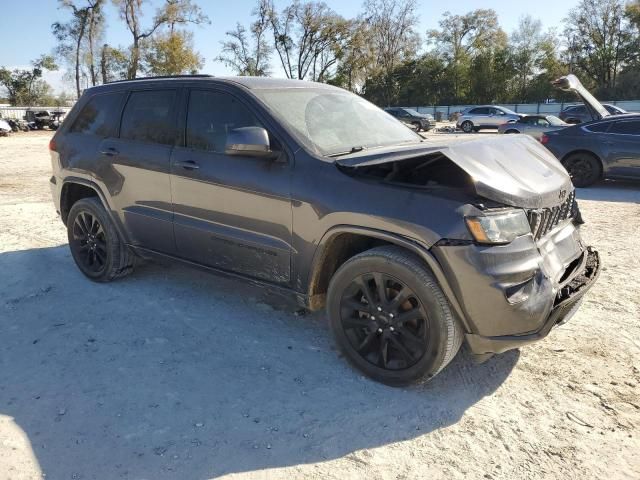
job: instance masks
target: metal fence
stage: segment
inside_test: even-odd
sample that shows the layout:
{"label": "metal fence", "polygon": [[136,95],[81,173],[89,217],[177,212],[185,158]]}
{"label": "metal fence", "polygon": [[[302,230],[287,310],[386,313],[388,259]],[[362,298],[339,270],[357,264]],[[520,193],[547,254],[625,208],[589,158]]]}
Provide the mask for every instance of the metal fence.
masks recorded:
{"label": "metal fence", "polygon": [[10,107],[0,106],[0,118],[25,119],[26,111],[31,111],[36,112],[45,110],[51,112],[56,111],[60,111],[65,112],[65,115],[70,111],[71,107],[63,107],[41,106],[19,107]]}
{"label": "metal fence", "polygon": [[[499,104],[516,112],[526,114],[547,114],[558,115],[565,107],[579,103],[578,101],[575,102],[547,103],[521,104]],[[451,114],[462,111],[478,105],[451,105],[447,106],[414,106],[406,107],[416,110],[421,113],[429,113],[437,117],[438,113],[441,113],[443,120],[448,119]],[[631,112],[640,112],[640,100],[632,100],[628,101],[605,101],[601,102],[614,105]]]}

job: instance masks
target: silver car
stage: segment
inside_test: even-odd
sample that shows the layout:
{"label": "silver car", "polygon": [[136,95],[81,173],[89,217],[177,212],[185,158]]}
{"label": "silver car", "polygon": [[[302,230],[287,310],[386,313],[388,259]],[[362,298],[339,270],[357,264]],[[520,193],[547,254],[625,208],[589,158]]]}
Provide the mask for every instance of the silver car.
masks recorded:
{"label": "silver car", "polygon": [[498,106],[485,105],[471,108],[463,112],[459,117],[457,121],[457,127],[467,133],[471,133],[485,128],[496,129],[502,124],[519,120],[522,116],[517,113],[504,107]]}
{"label": "silver car", "polygon": [[517,133],[527,134],[539,140],[540,140],[544,132],[565,128],[570,125],[553,115],[526,115],[515,122],[505,123],[498,127],[498,133],[504,134]]}

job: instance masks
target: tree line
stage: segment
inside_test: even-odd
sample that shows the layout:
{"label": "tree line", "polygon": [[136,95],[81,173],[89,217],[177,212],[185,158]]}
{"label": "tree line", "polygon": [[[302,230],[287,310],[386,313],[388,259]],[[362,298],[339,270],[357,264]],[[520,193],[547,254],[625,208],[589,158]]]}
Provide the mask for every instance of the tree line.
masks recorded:
{"label": "tree line", "polygon": [[[321,1],[294,0],[278,10],[273,0],[256,0],[249,24],[238,23],[226,33],[216,60],[223,63],[237,75],[276,76],[330,83],[350,90],[380,105],[412,105],[543,102],[564,97],[550,85],[551,80],[567,73],[575,73],[597,97],[618,100],[640,98],[640,0],[580,0],[563,21],[560,29],[544,29],[541,21],[531,16],[523,16],[512,33],[503,29],[494,10],[480,8],[461,15],[444,12],[435,29],[420,32],[417,0],[364,0],[361,13],[354,18],[345,18]],[[33,69],[9,71],[0,67],[0,85],[4,85],[12,103],[28,103],[49,92],[41,77],[43,68],[55,68],[57,63],[65,64],[71,73],[77,96],[87,86],[145,75],[170,75],[199,72],[205,61],[194,45],[192,27],[210,24],[209,20],[194,0],[165,0],[153,13],[147,0],[59,0],[61,9],[69,18],[51,25],[56,46],[53,52],[34,61]],[[108,27],[104,11],[108,2],[115,7],[130,36],[130,45],[110,45],[105,40]]]}

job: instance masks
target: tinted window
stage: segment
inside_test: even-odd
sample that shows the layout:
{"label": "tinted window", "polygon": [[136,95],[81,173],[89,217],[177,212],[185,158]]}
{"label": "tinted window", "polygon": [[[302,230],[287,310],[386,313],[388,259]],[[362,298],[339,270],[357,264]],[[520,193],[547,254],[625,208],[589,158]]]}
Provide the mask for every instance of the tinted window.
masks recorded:
{"label": "tinted window", "polygon": [[601,123],[598,123],[586,126],[585,129],[591,132],[597,133],[601,133],[606,132],[611,124],[611,122],[605,122]]}
{"label": "tinted window", "polygon": [[481,107],[482,108],[475,108],[473,109],[469,112],[470,114],[479,115],[489,114],[489,110],[490,109]]}
{"label": "tinted window", "polygon": [[120,138],[139,141],[166,144],[173,144],[175,136],[175,132],[172,109],[175,97],[175,90],[157,90],[153,91],[140,91],[131,93],[124,110],[120,133]]}
{"label": "tinted window", "polygon": [[618,122],[614,123],[609,132],[610,133],[622,134],[631,135],[635,135],[640,136],[640,120],[636,120],[634,121],[630,121]]}
{"label": "tinted window", "polygon": [[120,104],[123,94],[121,93],[111,93],[107,94],[98,95],[90,99],[81,111],[71,127],[70,132],[96,135],[104,137],[115,136],[116,132],[117,120],[119,114]]}
{"label": "tinted window", "polygon": [[190,92],[187,121],[186,142],[188,147],[220,153],[224,153],[228,132],[236,128],[252,126],[262,126],[250,111],[231,95],[220,92],[194,90]]}

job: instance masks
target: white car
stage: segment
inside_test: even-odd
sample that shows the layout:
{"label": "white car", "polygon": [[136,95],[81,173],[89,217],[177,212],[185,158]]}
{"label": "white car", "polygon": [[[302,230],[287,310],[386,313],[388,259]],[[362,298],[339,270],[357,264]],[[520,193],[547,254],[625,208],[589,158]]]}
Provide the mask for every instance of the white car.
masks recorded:
{"label": "white car", "polygon": [[496,106],[486,105],[482,106],[473,107],[463,112],[457,120],[457,127],[466,133],[471,133],[485,128],[496,129],[502,124],[519,120],[522,116],[517,113],[504,107]]}

